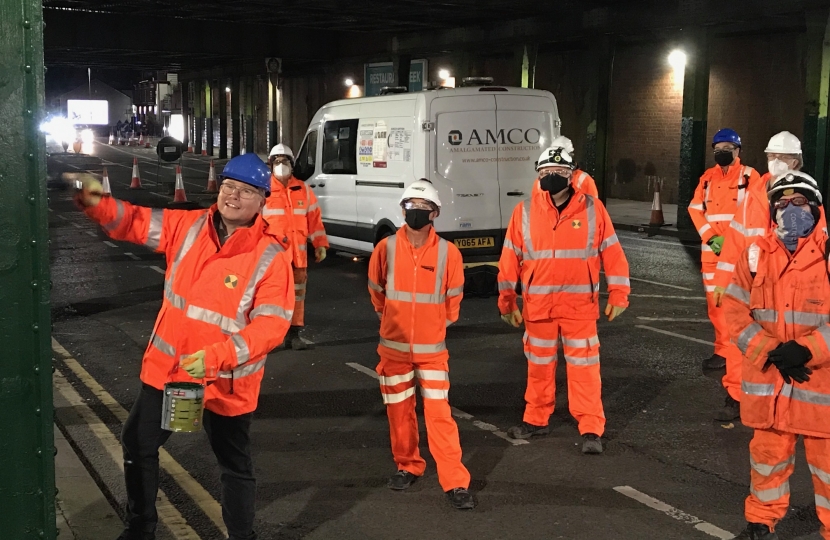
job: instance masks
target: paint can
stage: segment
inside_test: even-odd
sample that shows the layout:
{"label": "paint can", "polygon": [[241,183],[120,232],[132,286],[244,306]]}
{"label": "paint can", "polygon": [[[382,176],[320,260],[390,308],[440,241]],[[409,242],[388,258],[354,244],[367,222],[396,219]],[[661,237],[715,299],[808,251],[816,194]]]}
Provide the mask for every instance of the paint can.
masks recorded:
{"label": "paint can", "polygon": [[172,382],[165,384],[161,424],[162,429],[175,432],[200,432],[202,427],[203,402],[205,386],[198,383]]}

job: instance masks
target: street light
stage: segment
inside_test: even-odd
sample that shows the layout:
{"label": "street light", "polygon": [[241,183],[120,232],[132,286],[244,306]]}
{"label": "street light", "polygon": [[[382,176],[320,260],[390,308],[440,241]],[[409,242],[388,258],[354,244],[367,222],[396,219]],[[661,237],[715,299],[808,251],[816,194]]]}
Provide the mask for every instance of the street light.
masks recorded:
{"label": "street light", "polygon": [[446,79],[450,78],[450,74],[449,70],[445,69],[440,69],[438,73],[439,78],[442,80],[446,80]]}
{"label": "street light", "polygon": [[230,87],[226,87],[225,90],[225,91],[229,93],[230,91],[231,93],[231,89]]}
{"label": "street light", "polygon": [[350,87],[354,86],[354,82],[352,78],[347,78],[344,80],[345,86]]}
{"label": "street light", "polygon": [[687,58],[686,53],[679,49],[675,49],[670,53],[668,57],[668,61],[672,68],[679,71],[684,69],[686,64]]}

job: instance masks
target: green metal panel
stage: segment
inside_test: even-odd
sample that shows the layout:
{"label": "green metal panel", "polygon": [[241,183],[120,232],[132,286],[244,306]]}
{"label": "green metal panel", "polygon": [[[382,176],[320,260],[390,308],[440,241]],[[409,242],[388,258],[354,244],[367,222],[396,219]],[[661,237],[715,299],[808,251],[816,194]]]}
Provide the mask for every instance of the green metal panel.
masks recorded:
{"label": "green metal panel", "polygon": [[41,4],[39,0],[0,0],[0,154],[0,232],[0,334],[2,369],[0,376],[0,454],[4,457],[0,471],[0,537],[11,539],[55,538],[53,413],[50,327],[47,210],[44,142],[38,131],[44,100],[43,33]]}

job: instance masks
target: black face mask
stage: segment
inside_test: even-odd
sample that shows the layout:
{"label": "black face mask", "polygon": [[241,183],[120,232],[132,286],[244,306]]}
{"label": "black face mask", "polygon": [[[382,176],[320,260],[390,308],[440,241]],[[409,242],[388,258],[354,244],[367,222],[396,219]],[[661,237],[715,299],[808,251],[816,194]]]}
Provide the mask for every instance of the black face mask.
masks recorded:
{"label": "black face mask", "polygon": [[551,194],[555,194],[560,192],[567,188],[569,184],[569,178],[556,174],[548,174],[540,178],[540,188],[545,191],[549,192]]}
{"label": "black face mask", "polygon": [[734,160],[733,152],[729,151],[716,151],[714,154],[714,160],[719,166],[724,167],[731,165]]}
{"label": "black face mask", "polygon": [[407,209],[405,212],[405,223],[411,228],[415,230],[419,230],[431,223],[429,217],[433,210],[416,209]]}

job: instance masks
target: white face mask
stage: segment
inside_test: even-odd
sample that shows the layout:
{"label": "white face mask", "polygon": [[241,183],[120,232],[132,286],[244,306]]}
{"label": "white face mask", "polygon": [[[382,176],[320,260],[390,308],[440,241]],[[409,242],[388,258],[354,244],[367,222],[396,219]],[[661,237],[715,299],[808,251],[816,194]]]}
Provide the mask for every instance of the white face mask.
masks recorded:
{"label": "white face mask", "polygon": [[773,178],[776,178],[781,175],[788,171],[791,168],[785,163],[777,158],[768,162],[768,169]]}
{"label": "white face mask", "polygon": [[283,180],[290,178],[292,171],[290,165],[280,163],[274,166],[273,170],[274,174],[278,179]]}

